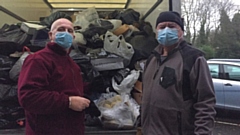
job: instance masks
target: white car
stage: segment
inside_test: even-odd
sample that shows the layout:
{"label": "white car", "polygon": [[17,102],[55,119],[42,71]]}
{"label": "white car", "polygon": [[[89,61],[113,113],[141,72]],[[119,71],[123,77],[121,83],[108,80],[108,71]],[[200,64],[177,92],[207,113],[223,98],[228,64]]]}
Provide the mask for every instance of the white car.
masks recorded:
{"label": "white car", "polygon": [[[240,111],[240,59],[236,60],[232,60],[235,62],[229,62],[225,59],[226,60],[214,60],[212,59],[207,61],[211,74],[213,81],[216,97],[216,108],[218,108],[226,110],[231,110]],[[232,59],[227,59],[230,60]]]}

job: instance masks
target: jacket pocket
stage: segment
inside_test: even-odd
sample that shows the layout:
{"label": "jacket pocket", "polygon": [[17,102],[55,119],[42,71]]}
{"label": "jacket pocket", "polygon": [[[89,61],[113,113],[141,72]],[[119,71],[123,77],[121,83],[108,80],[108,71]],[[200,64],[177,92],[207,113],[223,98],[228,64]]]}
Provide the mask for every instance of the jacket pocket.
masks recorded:
{"label": "jacket pocket", "polygon": [[172,85],[176,83],[176,79],[175,70],[169,67],[164,67],[162,74],[160,78],[159,83],[162,87],[166,89],[167,88]]}

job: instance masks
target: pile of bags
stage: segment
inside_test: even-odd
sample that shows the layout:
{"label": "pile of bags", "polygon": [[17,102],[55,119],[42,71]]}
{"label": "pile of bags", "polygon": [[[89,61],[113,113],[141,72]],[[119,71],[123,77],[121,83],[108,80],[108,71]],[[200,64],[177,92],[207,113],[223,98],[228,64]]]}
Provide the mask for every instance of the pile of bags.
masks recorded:
{"label": "pile of bags", "polygon": [[[122,11],[114,11],[101,17],[95,8],[90,8],[76,14],[74,19],[66,13],[56,12],[45,18],[39,22],[23,22],[18,24],[4,25],[0,30],[0,107],[0,129],[21,127],[24,126],[24,111],[19,105],[17,98],[17,80],[23,61],[28,54],[33,53],[43,48],[49,40],[48,35],[52,23],[59,18],[66,18],[70,20],[74,20],[74,30],[75,37],[72,50],[70,56],[80,67],[82,71],[84,81],[88,84],[88,88],[85,92],[85,97],[92,101],[89,108],[86,111],[85,124],[88,126],[102,126],[109,129],[130,129],[135,127],[140,113],[139,106],[141,99],[141,87],[142,61],[148,58],[152,51],[158,45],[151,24],[140,20],[140,14],[133,9],[129,9]],[[7,119],[2,116],[8,115]],[[13,111],[16,115],[12,116]],[[14,127],[12,123],[16,124]]]}
{"label": "pile of bags", "polygon": [[23,127],[24,125],[24,111],[20,106],[18,102],[17,91],[17,82],[14,81],[10,79],[9,74],[9,72],[17,60],[9,57],[8,56],[0,55],[0,129],[12,128]]}

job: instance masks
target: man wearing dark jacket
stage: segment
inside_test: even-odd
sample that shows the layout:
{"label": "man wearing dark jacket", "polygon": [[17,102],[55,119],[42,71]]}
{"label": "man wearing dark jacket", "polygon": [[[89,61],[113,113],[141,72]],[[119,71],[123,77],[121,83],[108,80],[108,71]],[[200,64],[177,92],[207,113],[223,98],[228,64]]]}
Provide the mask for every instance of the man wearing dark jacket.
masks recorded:
{"label": "man wearing dark jacket", "polygon": [[29,135],[84,135],[84,109],[89,106],[90,100],[83,98],[83,82],[80,69],[69,56],[70,48],[74,37],[73,32],[74,31],[72,23],[66,19],[57,19],[52,25],[49,35],[51,42],[48,43],[45,48],[33,54],[30,54],[25,60],[19,77],[18,86],[18,94],[20,105],[25,109],[26,119],[26,134]]}
{"label": "man wearing dark jacket", "polygon": [[170,11],[161,12],[156,22],[157,38],[159,45],[155,49],[152,55],[146,63],[143,79],[142,119],[142,129],[143,135],[212,135],[214,125],[215,111],[214,107],[215,103],[215,95],[212,80],[207,63],[201,51],[191,46],[183,40],[183,23],[178,13]]}

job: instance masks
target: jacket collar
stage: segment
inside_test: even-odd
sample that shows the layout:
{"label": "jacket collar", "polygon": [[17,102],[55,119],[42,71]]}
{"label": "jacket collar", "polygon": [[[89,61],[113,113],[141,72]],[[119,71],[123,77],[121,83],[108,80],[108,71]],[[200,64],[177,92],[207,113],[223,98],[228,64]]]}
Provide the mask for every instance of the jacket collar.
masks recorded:
{"label": "jacket collar", "polygon": [[[184,47],[187,42],[184,40],[180,42],[173,50],[169,52],[169,55],[173,54],[175,52],[180,49]],[[153,54],[158,55],[156,54],[161,55],[163,54],[163,47],[160,45],[159,45],[154,49]]]}
{"label": "jacket collar", "polygon": [[57,44],[53,42],[49,42],[47,45],[47,48],[60,55],[65,56],[63,55],[67,55],[70,53],[70,49],[68,53],[64,48],[63,48]]}
{"label": "jacket collar", "polygon": [[[161,59],[161,55],[163,54],[163,47],[160,45],[159,45],[153,50],[152,54],[159,60]],[[182,41],[171,51],[169,53],[167,57],[168,57],[174,53],[178,50],[183,49],[181,48],[185,48],[183,47],[188,43],[184,40]]]}

